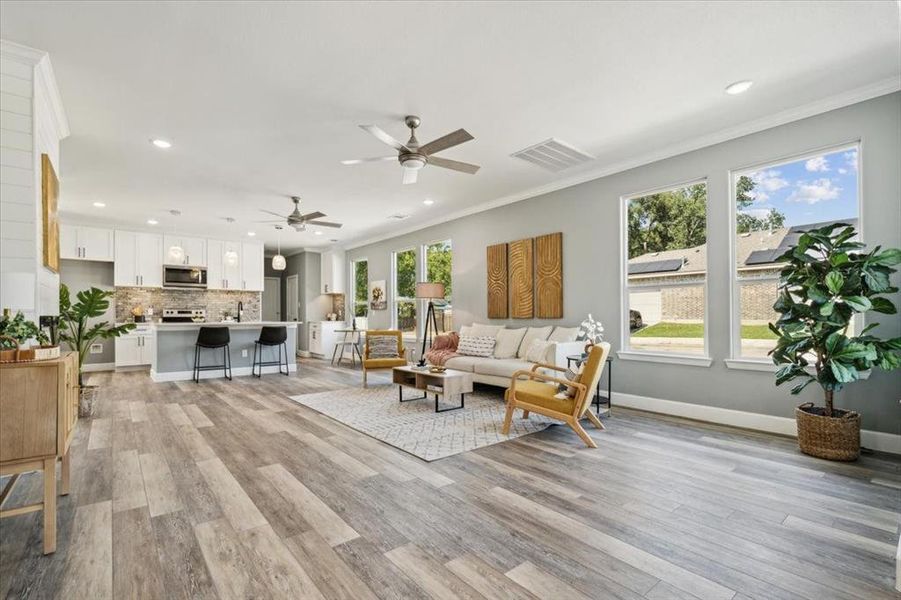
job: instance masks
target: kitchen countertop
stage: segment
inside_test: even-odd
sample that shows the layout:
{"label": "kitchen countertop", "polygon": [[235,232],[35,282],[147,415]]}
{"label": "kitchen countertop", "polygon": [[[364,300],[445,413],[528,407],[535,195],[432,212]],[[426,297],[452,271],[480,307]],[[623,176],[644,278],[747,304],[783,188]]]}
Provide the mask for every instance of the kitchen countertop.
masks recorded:
{"label": "kitchen countertop", "polygon": [[174,323],[150,322],[148,323],[135,323],[138,329],[153,329],[163,331],[176,330],[180,331],[187,330],[198,329],[203,326],[225,326],[231,329],[256,329],[265,326],[284,326],[289,328],[293,328],[304,323],[297,321],[262,321],[250,322],[246,321],[240,322],[232,321],[212,322],[197,323],[188,322]]}

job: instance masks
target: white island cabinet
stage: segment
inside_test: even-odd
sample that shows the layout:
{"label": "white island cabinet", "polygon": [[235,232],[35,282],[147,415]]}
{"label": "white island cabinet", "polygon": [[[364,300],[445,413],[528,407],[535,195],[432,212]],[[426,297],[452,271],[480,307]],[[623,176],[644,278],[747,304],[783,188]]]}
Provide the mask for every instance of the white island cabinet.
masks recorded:
{"label": "white island cabinet", "polygon": [[114,285],[119,286],[162,287],[162,236],[157,234],[130,232],[116,230],[115,238]]}

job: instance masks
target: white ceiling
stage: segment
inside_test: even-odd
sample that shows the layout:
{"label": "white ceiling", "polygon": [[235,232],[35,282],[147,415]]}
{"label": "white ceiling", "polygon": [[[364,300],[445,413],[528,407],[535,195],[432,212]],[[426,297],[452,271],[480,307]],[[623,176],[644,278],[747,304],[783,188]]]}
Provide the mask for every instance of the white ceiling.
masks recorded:
{"label": "white ceiling", "polygon": [[[290,249],[325,245],[333,236],[345,244],[386,234],[616,164],[654,151],[900,75],[898,2],[801,2],[411,3],[84,3],[3,1],[1,37],[50,52],[71,130],[61,149],[61,210],[65,218],[146,228],[147,218],[157,218],[162,229],[174,225],[168,209],[179,209],[178,231],[232,238],[253,230],[272,247],[275,230],[251,222],[265,218],[259,208],[288,213],[290,193],[303,196],[305,212],[317,210],[346,225],[338,233],[284,233],[281,245]],[[393,162],[345,166],[339,160],[390,154],[391,150],[356,126],[373,123],[405,141],[402,117],[416,113],[424,120],[417,135],[423,143],[463,126],[476,138],[441,155],[483,165],[474,176],[426,166],[416,185],[402,186],[400,166]],[[553,174],[509,157],[511,153],[554,136],[598,158],[576,170]],[[723,87],[739,79],[754,79],[754,88],[742,96],[725,96]],[[174,147],[163,152],[147,143],[153,136],[171,140]],[[385,218],[396,212],[412,215],[401,223]]]}

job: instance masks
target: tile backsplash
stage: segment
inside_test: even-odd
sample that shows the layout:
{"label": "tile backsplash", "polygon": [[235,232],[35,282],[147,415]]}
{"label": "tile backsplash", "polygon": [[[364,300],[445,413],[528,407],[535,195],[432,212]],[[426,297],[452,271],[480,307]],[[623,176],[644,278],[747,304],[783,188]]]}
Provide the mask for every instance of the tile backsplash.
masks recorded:
{"label": "tile backsplash", "polygon": [[158,320],[164,308],[181,309],[206,308],[207,321],[221,321],[226,311],[234,318],[237,314],[237,305],[239,301],[243,302],[243,321],[261,321],[261,293],[244,291],[149,288],[137,287],[116,287],[115,293],[116,322],[130,321],[132,317],[131,310],[140,304],[146,312],[152,305],[154,312],[153,320]]}

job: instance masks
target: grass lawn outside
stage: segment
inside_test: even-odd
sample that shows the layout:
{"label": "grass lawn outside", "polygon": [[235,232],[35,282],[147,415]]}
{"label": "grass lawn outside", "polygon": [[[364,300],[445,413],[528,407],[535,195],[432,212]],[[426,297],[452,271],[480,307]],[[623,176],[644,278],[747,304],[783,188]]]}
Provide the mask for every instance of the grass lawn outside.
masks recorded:
{"label": "grass lawn outside", "polygon": [[[700,323],[688,323],[660,322],[644,328],[637,332],[632,333],[632,337],[690,338],[704,338],[704,325]],[[767,325],[741,325],[741,339],[748,339],[775,340],[776,336],[770,331]]]}

